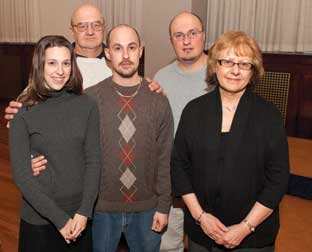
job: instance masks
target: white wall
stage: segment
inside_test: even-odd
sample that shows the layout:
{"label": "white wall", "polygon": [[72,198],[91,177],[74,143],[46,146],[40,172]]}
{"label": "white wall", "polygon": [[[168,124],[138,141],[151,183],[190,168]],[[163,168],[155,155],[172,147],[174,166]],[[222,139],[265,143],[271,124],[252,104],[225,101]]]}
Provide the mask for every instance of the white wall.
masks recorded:
{"label": "white wall", "polygon": [[145,43],[145,76],[152,78],[159,69],[167,64],[175,58],[175,55],[170,43],[168,30],[169,22],[174,16],[180,12],[185,11],[191,11],[192,4],[192,0],[144,0],[143,11],[144,14],[143,19],[143,40]]}
{"label": "white wall", "polygon": [[42,17],[41,18],[42,21],[41,26],[41,31],[42,35],[63,35],[72,42],[72,38],[70,28],[70,20],[73,10],[84,1],[78,0],[56,0],[52,1],[46,0],[42,0],[44,1],[40,1],[40,8]]}

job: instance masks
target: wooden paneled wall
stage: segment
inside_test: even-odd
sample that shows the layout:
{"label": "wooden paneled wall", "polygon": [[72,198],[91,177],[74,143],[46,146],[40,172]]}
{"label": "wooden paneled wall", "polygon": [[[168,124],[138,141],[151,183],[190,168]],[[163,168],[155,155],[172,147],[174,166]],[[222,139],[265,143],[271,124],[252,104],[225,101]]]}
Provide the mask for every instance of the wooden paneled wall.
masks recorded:
{"label": "wooden paneled wall", "polygon": [[276,72],[285,72],[290,73],[290,84],[289,89],[286,122],[287,135],[312,139],[312,55],[302,54],[287,54],[265,53],[263,55],[265,71]]}

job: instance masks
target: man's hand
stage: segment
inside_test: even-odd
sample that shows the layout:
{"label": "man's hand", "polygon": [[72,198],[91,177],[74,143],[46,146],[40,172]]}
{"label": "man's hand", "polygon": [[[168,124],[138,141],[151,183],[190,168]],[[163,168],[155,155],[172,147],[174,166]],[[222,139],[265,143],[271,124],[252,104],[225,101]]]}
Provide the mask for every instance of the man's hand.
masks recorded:
{"label": "man's hand", "polygon": [[39,156],[35,158],[32,158],[31,162],[33,174],[34,176],[38,176],[41,172],[42,171],[46,168],[47,158],[46,160],[44,156]]}
{"label": "man's hand", "polygon": [[76,240],[81,233],[86,227],[88,218],[85,216],[79,214],[75,214],[74,219],[73,217],[73,222],[72,227],[70,233],[71,231],[71,238],[72,240]]}
{"label": "man's hand", "polygon": [[73,223],[73,220],[71,219],[69,219],[63,228],[59,230],[59,231],[63,237],[65,239],[66,243],[70,244],[71,240],[71,231]]}
{"label": "man's hand", "polygon": [[201,218],[200,221],[200,225],[206,235],[210,237],[212,239],[218,244],[224,244],[224,237],[225,233],[229,230],[219,219],[212,215],[208,213],[204,213]]}
{"label": "man's hand", "polygon": [[164,214],[156,211],[153,218],[152,230],[156,232],[160,232],[165,228],[168,223],[168,214]]}
{"label": "man's hand", "polygon": [[162,87],[161,87],[159,83],[153,80],[151,80],[148,78],[145,79],[149,82],[149,87],[152,92],[161,93],[166,96],[165,92],[164,92]]}
{"label": "man's hand", "polygon": [[6,121],[7,119],[7,128],[9,128],[9,121],[13,119],[14,117],[14,113],[15,115],[22,106],[22,103],[17,102],[15,101],[11,101],[8,106],[9,107],[6,107],[5,111],[5,115],[4,117]]}

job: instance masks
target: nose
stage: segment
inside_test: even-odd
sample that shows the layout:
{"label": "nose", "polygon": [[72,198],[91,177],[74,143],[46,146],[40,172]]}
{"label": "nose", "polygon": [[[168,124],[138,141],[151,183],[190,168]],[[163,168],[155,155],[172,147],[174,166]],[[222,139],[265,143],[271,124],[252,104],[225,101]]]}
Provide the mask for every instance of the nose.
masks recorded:
{"label": "nose", "polygon": [[240,68],[239,70],[238,64],[234,64],[232,68],[231,67],[231,72],[236,75],[238,75],[240,72]]}
{"label": "nose", "polygon": [[92,24],[88,24],[87,31],[86,30],[87,34],[92,35],[93,33],[93,29],[91,25]]}
{"label": "nose", "polygon": [[60,75],[60,76],[64,74],[64,72],[63,65],[61,64],[59,64],[57,70],[57,74]]}
{"label": "nose", "polygon": [[129,53],[127,48],[124,48],[123,51],[123,57],[124,59],[128,59],[129,57]]}
{"label": "nose", "polygon": [[190,39],[188,35],[186,34],[184,34],[183,40],[183,44],[187,44],[186,45],[190,43]]}

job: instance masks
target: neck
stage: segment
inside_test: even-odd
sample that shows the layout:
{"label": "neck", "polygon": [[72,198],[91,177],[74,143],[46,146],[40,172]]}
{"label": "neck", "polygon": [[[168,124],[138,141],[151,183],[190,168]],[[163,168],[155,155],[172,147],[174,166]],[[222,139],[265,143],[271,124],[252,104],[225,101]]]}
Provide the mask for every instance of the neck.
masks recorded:
{"label": "neck", "polygon": [[180,59],[178,59],[178,63],[177,64],[180,70],[184,72],[194,72],[198,71],[207,63],[207,59],[208,57],[203,52],[198,58],[193,60],[194,61],[187,61]]}
{"label": "neck", "polygon": [[95,48],[83,48],[76,44],[75,47],[75,53],[82,56],[90,58],[95,58],[102,53],[103,49],[102,43],[100,46],[99,46]]}
{"label": "neck", "polygon": [[220,93],[222,104],[223,105],[227,106],[236,107],[237,106],[242,95],[244,94],[245,90],[245,89],[242,90],[238,92],[229,92],[225,90],[220,87]]}
{"label": "neck", "polygon": [[132,76],[128,78],[123,77],[119,75],[115,72],[113,72],[112,79],[114,82],[121,86],[128,87],[135,86],[139,84],[141,80],[141,78],[138,74],[138,72],[137,72]]}

